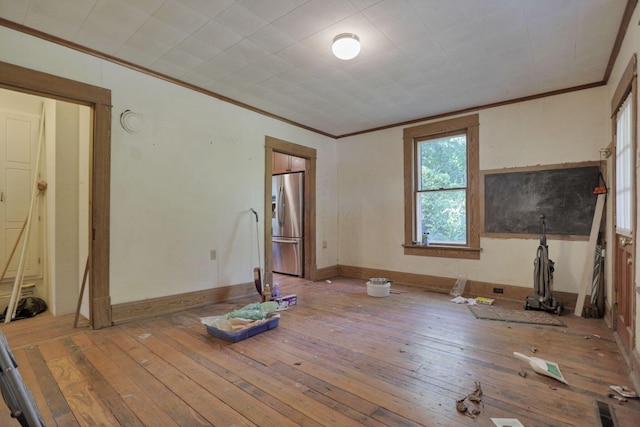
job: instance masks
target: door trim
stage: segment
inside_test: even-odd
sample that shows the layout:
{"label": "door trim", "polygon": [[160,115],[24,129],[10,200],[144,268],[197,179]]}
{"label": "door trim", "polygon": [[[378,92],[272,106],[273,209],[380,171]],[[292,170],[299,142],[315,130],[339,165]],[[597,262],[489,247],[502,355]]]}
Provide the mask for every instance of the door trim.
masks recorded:
{"label": "door trim", "polygon": [[272,159],[274,151],[305,158],[304,233],[304,279],[315,280],[317,273],[316,250],[316,164],[317,150],[312,148],[292,143],[272,137],[266,135],[265,142],[265,171],[264,180],[265,184],[264,205],[264,283],[273,283],[272,265],[273,261],[271,228],[270,223],[272,180]]}
{"label": "door trim", "polygon": [[111,91],[107,89],[29,69],[0,61],[0,87],[11,90],[88,106],[92,108],[92,138],[90,142],[89,231],[88,235],[93,236],[89,245],[89,323],[93,330],[111,326],[111,304],[109,286],[110,189],[111,117]]}

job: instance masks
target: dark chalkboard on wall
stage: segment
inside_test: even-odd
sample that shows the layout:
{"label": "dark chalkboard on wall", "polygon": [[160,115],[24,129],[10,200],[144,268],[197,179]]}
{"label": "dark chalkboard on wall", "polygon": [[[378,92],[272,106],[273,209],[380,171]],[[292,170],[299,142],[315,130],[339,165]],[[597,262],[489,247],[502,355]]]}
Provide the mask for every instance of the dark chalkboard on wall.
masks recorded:
{"label": "dark chalkboard on wall", "polygon": [[540,235],[540,216],[545,215],[547,235],[588,236],[591,230],[597,197],[592,191],[599,185],[599,166],[590,162],[587,166],[563,167],[559,165],[555,167],[542,167],[538,170],[529,170],[485,172],[483,185],[484,189],[484,233],[529,234]]}

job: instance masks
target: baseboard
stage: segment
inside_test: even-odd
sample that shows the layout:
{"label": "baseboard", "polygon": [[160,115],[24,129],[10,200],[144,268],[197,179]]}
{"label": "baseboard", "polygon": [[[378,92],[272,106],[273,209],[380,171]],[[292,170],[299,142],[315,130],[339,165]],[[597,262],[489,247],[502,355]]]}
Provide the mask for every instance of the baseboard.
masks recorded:
{"label": "baseboard", "polygon": [[635,349],[631,353],[630,373],[629,375],[633,384],[633,388],[636,390],[640,390],[640,353]]}
{"label": "baseboard", "polygon": [[166,314],[216,303],[225,302],[231,300],[256,294],[256,291],[254,283],[236,285],[210,289],[138,301],[116,304],[112,306],[112,322],[114,325],[137,320]]}
{"label": "baseboard", "polygon": [[[386,270],[374,269],[343,265],[338,265],[337,271],[339,276],[357,278],[365,280],[372,277],[385,277],[399,284],[417,286],[435,292],[448,294],[458,278],[451,278]],[[468,297],[487,297],[499,300],[518,302],[524,303],[526,297],[533,294],[533,283],[531,288],[477,281],[468,279],[463,296]],[[562,303],[566,312],[573,312],[578,295],[573,293],[554,291],[553,296]]]}
{"label": "baseboard", "polygon": [[324,280],[338,275],[338,267],[339,266],[335,265],[334,266],[326,267],[319,269],[316,270],[316,280]]}
{"label": "baseboard", "polygon": [[603,319],[604,317],[605,324],[608,328],[613,330],[614,328],[614,318],[613,311],[609,303],[609,299],[605,299],[605,311]]}

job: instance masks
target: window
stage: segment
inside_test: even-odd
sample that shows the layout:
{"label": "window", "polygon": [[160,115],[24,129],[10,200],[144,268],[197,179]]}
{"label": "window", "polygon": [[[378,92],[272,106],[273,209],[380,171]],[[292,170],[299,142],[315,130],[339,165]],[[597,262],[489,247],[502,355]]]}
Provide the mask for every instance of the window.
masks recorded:
{"label": "window", "polygon": [[[416,255],[479,259],[480,228],[479,219],[479,162],[478,147],[479,119],[477,115],[463,117],[404,129],[405,195],[405,254]],[[425,232],[429,237],[429,245],[425,247],[422,243]]]}
{"label": "window", "polygon": [[631,236],[633,228],[632,222],[633,214],[632,200],[633,182],[633,169],[632,120],[633,114],[632,110],[631,93],[630,93],[620,108],[616,116],[616,233]]}

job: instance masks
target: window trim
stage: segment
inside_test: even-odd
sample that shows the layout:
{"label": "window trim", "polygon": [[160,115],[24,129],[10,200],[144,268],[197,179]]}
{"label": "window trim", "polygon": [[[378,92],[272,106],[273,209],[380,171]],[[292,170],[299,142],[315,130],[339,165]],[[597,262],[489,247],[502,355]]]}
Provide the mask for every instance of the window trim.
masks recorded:
{"label": "window trim", "polygon": [[[480,259],[480,226],[479,155],[479,114],[466,116],[407,128],[403,131],[404,158],[405,214],[404,251],[404,255],[431,256],[470,259]],[[467,184],[469,193],[467,199],[467,245],[434,245],[426,246],[413,244],[413,234],[416,216],[415,212],[414,195],[416,183],[415,170],[415,156],[416,142],[451,132],[465,133],[467,138]]]}

